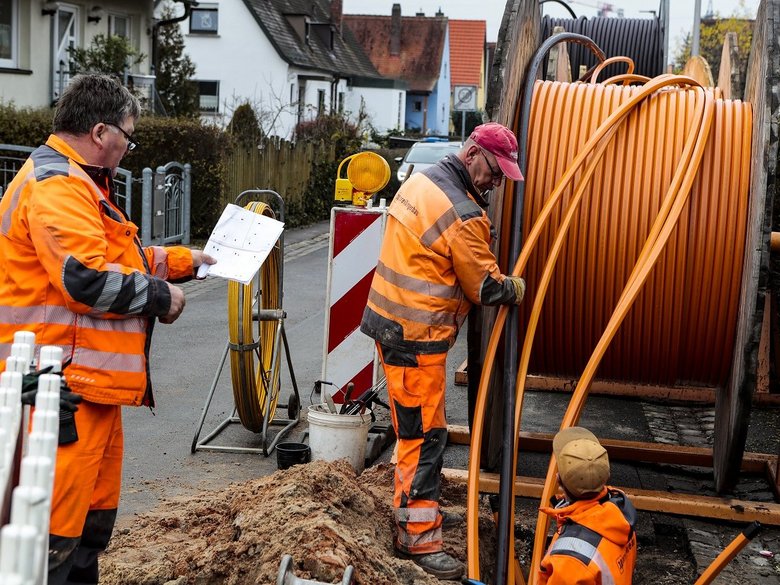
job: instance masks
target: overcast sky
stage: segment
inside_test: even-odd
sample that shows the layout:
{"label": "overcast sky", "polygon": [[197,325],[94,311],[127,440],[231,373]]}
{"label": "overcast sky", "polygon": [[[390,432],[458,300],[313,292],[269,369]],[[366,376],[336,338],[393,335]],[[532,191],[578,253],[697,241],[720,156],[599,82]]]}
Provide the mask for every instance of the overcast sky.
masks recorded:
{"label": "overcast sky", "polygon": [[[496,40],[504,11],[506,0],[413,0],[343,0],[344,13],[355,14],[374,14],[391,15],[392,5],[396,2],[401,4],[402,15],[411,16],[420,11],[431,17],[440,7],[446,16],[457,19],[485,19],[487,24],[487,38],[489,42]],[[671,0],[670,19],[670,53],[674,54],[675,49],[683,37],[692,27],[695,0]],[[702,12],[706,13],[710,2],[714,11],[722,16],[731,16],[736,12],[754,18],[760,0],[701,0]],[[609,0],[614,10],[623,9],[625,17],[649,17],[642,10],[658,10],[661,0]],[[592,16],[596,15],[598,5],[603,4],[600,0],[568,1],[576,15]],[[566,18],[570,17],[563,6],[556,6],[553,1],[544,4],[545,14],[557,17]]]}

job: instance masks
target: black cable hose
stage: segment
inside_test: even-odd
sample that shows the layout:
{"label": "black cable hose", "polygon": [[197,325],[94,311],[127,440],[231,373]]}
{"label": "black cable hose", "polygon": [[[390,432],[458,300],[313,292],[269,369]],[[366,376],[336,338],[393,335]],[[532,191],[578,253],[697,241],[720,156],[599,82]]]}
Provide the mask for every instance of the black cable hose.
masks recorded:
{"label": "black cable hose", "polygon": [[[607,57],[618,56],[627,56],[635,62],[635,74],[654,77],[664,73],[664,62],[662,24],[659,18],[645,18],[641,19],[596,17],[589,19],[583,16],[575,19],[555,18],[545,15],[542,20],[542,40],[551,37],[556,26],[562,26],[565,31],[582,35],[588,37],[604,50]],[[592,53],[581,46],[571,46],[569,55],[573,80],[579,79],[581,66],[590,69],[596,65],[597,61]],[[601,80],[626,72],[626,63],[617,63],[608,66],[598,75]],[[545,78],[547,77],[547,64],[545,61],[542,71]]]}
{"label": "black cable hose", "polygon": [[550,2],[554,2],[564,7],[568,11],[572,18],[576,19],[577,15],[574,12],[571,7],[562,0],[539,0],[538,4],[541,6],[545,3]]}
{"label": "black cable hose", "polygon": [[[504,368],[503,383],[504,392],[499,497],[499,511],[496,556],[495,585],[506,585],[510,558],[509,551],[510,532],[514,525],[508,514],[511,507],[514,479],[512,473],[513,467],[514,437],[515,385],[517,377],[518,355],[518,344],[506,342],[504,346]],[[558,43],[567,42],[570,48],[576,47],[593,55],[596,62],[601,63],[605,58],[604,53],[593,40],[583,35],[569,32],[555,35],[544,40],[534,54],[526,70],[525,81],[518,99],[522,102],[516,126],[520,128],[517,133],[519,150],[518,155],[518,165],[525,175],[527,168],[527,140],[533,89],[540,66],[547,61],[547,54]],[[514,194],[512,212],[514,229],[510,233],[509,259],[511,267],[519,255],[522,244],[522,234],[525,182],[518,181],[514,183]],[[504,340],[518,339],[518,319],[516,306],[510,306],[504,328]]]}

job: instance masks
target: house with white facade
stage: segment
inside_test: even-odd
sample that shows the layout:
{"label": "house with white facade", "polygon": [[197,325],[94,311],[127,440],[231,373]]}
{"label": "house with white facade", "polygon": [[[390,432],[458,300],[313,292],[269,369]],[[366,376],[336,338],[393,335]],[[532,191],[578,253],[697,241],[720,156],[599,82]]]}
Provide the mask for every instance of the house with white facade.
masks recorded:
{"label": "house with white facade", "polygon": [[395,3],[390,16],[368,15],[344,15],[343,20],[365,51],[380,74],[388,78],[399,79],[407,82],[405,130],[430,135],[448,135],[450,123],[450,56],[448,20],[440,10],[433,16],[427,16],[423,13],[402,17],[400,4]]}
{"label": "house with white facade", "polygon": [[405,83],[382,77],[342,22],[342,1],[338,0],[216,0],[198,2],[188,19],[180,23],[185,42],[185,52],[195,64],[202,114],[224,125],[229,122],[236,107],[248,102],[260,116],[260,124],[267,134],[288,138],[293,134],[296,124],[330,112],[345,112],[356,118],[362,110],[374,128],[381,132],[402,127],[405,115],[406,92]]}
{"label": "house with white facade", "polygon": [[39,107],[48,106],[55,102],[71,77],[71,62],[69,48],[88,48],[96,35],[116,35],[124,37],[146,58],[127,72],[141,80],[147,79],[151,69],[152,40],[155,31],[154,0],[79,0],[57,1],[31,0],[0,0],[0,102],[13,103],[20,107]]}

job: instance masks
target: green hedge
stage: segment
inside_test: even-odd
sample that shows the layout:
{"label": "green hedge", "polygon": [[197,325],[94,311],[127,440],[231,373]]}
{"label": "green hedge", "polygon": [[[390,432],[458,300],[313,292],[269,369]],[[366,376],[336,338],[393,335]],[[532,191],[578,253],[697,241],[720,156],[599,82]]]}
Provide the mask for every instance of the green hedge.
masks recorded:
{"label": "green hedge", "polygon": [[[172,161],[191,165],[192,181],[191,206],[191,224],[192,238],[207,239],[222,210],[219,202],[222,189],[224,165],[224,155],[228,154],[231,147],[230,137],[219,129],[192,119],[153,117],[141,117],[136,125],[134,136],[138,138],[140,147],[126,155],[121,164],[138,178],[142,176],[143,168],[148,167],[153,170]],[[134,188],[138,203],[133,208],[140,211],[140,188]]]}

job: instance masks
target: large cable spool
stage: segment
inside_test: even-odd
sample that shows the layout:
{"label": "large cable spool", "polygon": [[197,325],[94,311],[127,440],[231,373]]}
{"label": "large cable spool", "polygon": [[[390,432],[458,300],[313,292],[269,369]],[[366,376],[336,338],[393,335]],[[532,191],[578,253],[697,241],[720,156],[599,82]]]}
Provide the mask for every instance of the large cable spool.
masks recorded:
{"label": "large cable spool", "polygon": [[[630,58],[635,63],[635,73],[643,76],[654,77],[664,72],[664,38],[662,25],[659,18],[646,18],[642,19],[597,17],[589,19],[583,16],[573,19],[555,18],[545,15],[542,19],[542,40],[551,37],[556,27],[562,27],[565,31],[584,35],[593,40],[604,52],[608,57],[623,56]],[[569,45],[569,54],[572,79],[579,79],[581,66],[588,70],[598,63],[591,50],[578,45]],[[606,68],[602,76],[602,80],[625,72],[625,65],[613,64]],[[546,77],[546,63],[543,68],[543,76]]]}
{"label": "large cable spool", "polygon": [[[601,363],[599,378],[641,384],[672,386],[683,384],[721,388],[727,382],[734,345],[746,233],[750,164],[751,110],[748,103],[717,100],[714,124],[687,208],[671,240]],[[677,90],[662,92],[633,113],[614,138],[585,193],[554,276],[541,317],[530,371],[540,376],[577,379],[606,324],[636,260],[671,179],[690,123],[691,91]],[[528,233],[549,194],[592,133],[637,88],[612,85],[538,82],[535,87],[528,144],[523,233]],[[565,195],[530,258],[526,275],[529,299],[534,297],[539,276],[570,192]],[[528,321],[531,303],[521,305],[521,321]]]}
{"label": "large cable spool", "polygon": [[[262,432],[264,418],[272,421],[279,395],[281,352],[277,352],[274,360],[274,351],[279,333],[277,320],[257,320],[254,316],[258,309],[263,310],[281,309],[280,286],[280,246],[278,241],[261,268],[258,276],[246,285],[231,280],[228,285],[228,310],[231,378],[235,407],[241,423],[248,430],[257,433]],[[245,209],[273,218],[274,212],[266,203],[254,201],[246,205]],[[257,338],[254,334],[253,322],[257,322]]]}

